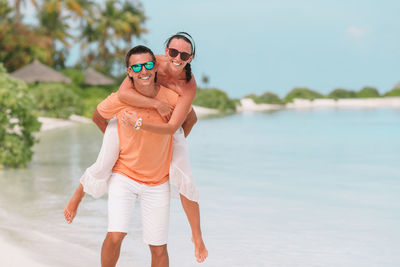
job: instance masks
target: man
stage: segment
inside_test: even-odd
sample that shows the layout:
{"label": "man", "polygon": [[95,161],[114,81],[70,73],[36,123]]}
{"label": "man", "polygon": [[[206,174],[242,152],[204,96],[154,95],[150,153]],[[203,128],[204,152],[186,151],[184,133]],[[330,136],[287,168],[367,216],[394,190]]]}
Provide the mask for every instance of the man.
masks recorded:
{"label": "man", "polygon": [[[130,218],[136,199],[141,199],[141,205],[143,236],[143,241],[149,245],[152,257],[152,267],[162,267],[169,266],[167,247],[170,196],[169,185],[169,170],[172,153],[172,135],[162,135],[140,130],[140,120],[163,123],[163,119],[154,109],[140,108],[129,106],[119,101],[117,94],[113,93],[105,100],[99,104],[93,116],[93,120],[104,133],[108,120],[117,115],[118,121],[118,131],[120,146],[120,155],[113,169],[113,174],[109,183],[108,215],[109,217],[108,232],[102,246],[101,261],[103,267],[115,266],[119,257],[122,242],[128,231]],[[156,83],[157,64],[154,55],[151,50],[143,46],[136,46],[127,53],[127,73],[133,80],[135,89],[141,94],[175,106],[178,97],[176,93]],[[124,112],[134,111],[139,117],[135,129],[122,123],[122,117]]]}

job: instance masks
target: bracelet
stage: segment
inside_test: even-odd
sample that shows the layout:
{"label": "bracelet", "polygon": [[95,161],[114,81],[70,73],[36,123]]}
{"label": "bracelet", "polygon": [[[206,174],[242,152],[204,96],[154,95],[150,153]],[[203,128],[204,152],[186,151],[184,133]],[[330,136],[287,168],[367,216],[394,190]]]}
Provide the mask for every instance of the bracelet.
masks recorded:
{"label": "bracelet", "polygon": [[139,130],[142,125],[142,118],[138,118],[135,124],[134,128],[135,130]]}

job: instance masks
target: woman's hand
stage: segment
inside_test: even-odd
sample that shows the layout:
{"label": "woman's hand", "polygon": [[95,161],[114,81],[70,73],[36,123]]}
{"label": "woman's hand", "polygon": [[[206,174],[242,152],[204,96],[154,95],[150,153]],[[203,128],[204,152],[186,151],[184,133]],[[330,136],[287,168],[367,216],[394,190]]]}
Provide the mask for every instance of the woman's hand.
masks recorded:
{"label": "woman's hand", "polygon": [[135,127],[136,123],[137,119],[138,121],[138,116],[136,112],[132,111],[124,111],[123,115],[121,119],[122,123],[129,127]]}
{"label": "woman's hand", "polygon": [[159,101],[156,107],[157,112],[162,116],[164,121],[167,122],[168,122],[170,118],[173,111],[173,106],[170,105],[164,102]]}

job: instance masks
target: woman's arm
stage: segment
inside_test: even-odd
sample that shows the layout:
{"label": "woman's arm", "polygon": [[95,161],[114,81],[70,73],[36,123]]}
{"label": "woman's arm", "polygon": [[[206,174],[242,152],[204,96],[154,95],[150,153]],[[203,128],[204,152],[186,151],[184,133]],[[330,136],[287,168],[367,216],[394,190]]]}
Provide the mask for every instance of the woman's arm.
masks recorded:
{"label": "woman's arm", "polygon": [[[193,76],[189,83],[184,82],[184,86],[185,94],[180,96],[179,97],[176,105],[170,119],[167,123],[157,123],[149,122],[143,119],[141,129],[155,133],[160,134],[166,134],[171,135],[175,133],[185,120],[194,98],[196,93],[197,85]],[[136,121],[138,118],[136,113],[132,112],[126,112],[123,117],[123,122],[131,126],[134,126]]]}
{"label": "woman's arm", "polygon": [[161,116],[167,121],[170,117],[173,110],[172,106],[166,103],[160,101],[156,99],[150,98],[138,93],[133,87],[132,83],[127,75],[122,83],[117,93],[120,101],[124,103],[135,107],[148,108],[152,108],[156,109]]}
{"label": "woman's arm", "polygon": [[184,136],[187,137],[190,133],[194,125],[197,121],[197,117],[195,112],[193,108],[190,113],[187,115],[186,119],[182,125],[183,130],[184,132]]}

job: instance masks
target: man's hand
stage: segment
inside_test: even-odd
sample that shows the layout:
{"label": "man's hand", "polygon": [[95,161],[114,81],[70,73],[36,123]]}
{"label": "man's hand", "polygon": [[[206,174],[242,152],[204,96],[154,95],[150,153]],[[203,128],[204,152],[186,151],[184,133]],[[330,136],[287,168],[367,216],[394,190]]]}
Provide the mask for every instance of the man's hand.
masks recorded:
{"label": "man's hand", "polygon": [[132,111],[124,111],[123,115],[121,119],[122,123],[129,127],[135,127],[138,116],[136,112]]}
{"label": "man's hand", "polygon": [[160,114],[165,122],[168,122],[170,118],[173,111],[173,106],[170,105],[164,102],[159,101],[156,107],[157,112]]}

